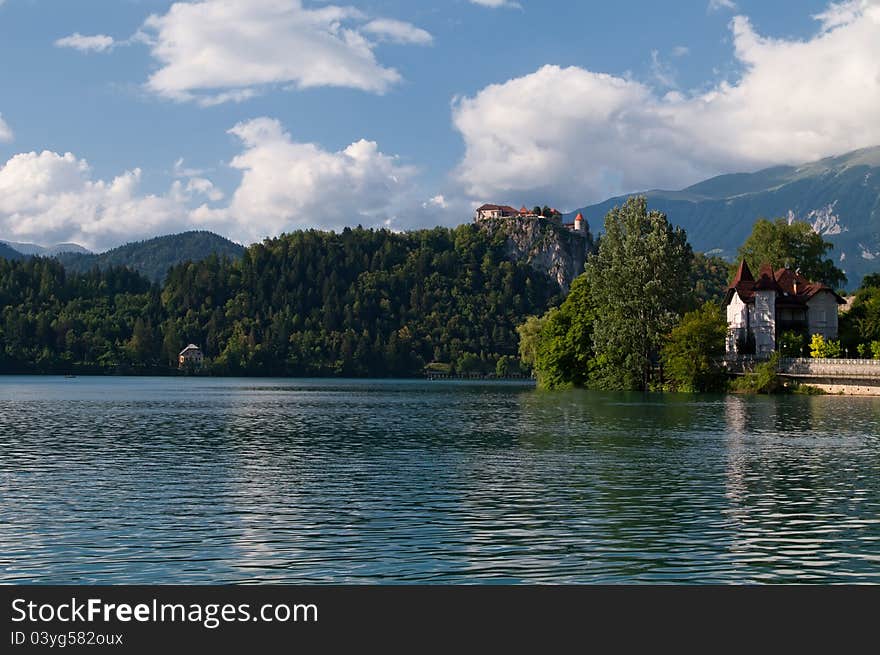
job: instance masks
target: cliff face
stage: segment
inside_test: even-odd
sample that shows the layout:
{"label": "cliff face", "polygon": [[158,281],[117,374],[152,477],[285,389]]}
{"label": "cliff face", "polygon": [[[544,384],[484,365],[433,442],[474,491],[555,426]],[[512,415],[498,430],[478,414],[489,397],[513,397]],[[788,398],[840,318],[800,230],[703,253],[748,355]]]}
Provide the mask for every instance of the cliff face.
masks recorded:
{"label": "cliff face", "polygon": [[505,239],[505,245],[508,257],[513,260],[524,260],[535,269],[546,273],[559,284],[563,291],[567,293],[573,280],[583,272],[587,254],[593,250],[594,243],[588,227],[585,234],[576,233],[563,228],[559,224],[544,218],[496,218],[478,221],[477,226],[491,236]]}

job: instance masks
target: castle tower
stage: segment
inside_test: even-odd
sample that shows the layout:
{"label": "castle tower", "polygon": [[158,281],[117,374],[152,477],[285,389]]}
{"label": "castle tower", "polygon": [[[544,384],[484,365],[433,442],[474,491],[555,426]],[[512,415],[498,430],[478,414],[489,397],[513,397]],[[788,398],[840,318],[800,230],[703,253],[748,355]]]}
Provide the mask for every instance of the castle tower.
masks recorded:
{"label": "castle tower", "polygon": [[582,234],[586,232],[585,221],[583,215],[579,212],[576,216],[574,220],[574,231]]}

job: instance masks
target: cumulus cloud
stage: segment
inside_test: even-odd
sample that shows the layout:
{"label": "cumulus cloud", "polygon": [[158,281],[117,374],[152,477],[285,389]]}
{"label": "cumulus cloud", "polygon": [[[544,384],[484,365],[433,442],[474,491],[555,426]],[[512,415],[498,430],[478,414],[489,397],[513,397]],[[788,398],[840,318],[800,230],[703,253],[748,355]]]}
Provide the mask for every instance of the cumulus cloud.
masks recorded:
{"label": "cumulus cloud", "polygon": [[203,0],[198,2],[175,2],[164,15],[152,15],[144,23],[142,40],[148,43],[159,67],[148,79],[147,86],[151,91],[171,99],[211,104],[247,99],[269,85],[302,88],[329,86],[353,88],[382,94],[402,79],[399,72],[378,62],[374,52],[376,42],[370,38],[412,44],[430,44],[431,34],[404,21],[379,18],[370,20],[358,9],[329,5],[307,8],[298,0]]}
{"label": "cumulus cloud", "polygon": [[55,47],[70,48],[83,52],[106,52],[113,48],[116,43],[112,36],[102,35],[85,36],[77,32],[69,36],[61,38],[55,41]]}
{"label": "cumulus cloud", "polygon": [[377,225],[396,218],[396,213],[408,200],[415,169],[400,163],[399,158],[381,153],[377,143],[361,139],[336,152],[326,150],[315,144],[295,142],[277,120],[263,117],[238,124],[228,132],[241,140],[244,150],[230,162],[231,167],[242,172],[242,179],[227,207],[216,209],[201,207],[192,215],[196,221],[213,225],[245,241],[254,241],[285,231],[313,227],[337,229],[358,224]]}
{"label": "cumulus cloud", "polygon": [[460,197],[451,200],[439,194],[425,201],[416,181],[417,169],[400,161],[399,157],[383,153],[376,142],[361,139],[338,151],[295,141],[276,119],[259,118],[237,124],[228,132],[239,141],[241,149],[228,165],[242,174],[240,182],[229,197],[206,176],[207,170],[186,167],[183,158],[177,160],[170,171],[173,181],[163,193],[148,193],[141,188],[142,170],[135,168],[109,180],[96,179],[88,163],[71,153],[35,152],[17,154],[0,167],[0,234],[13,240],[46,243],[74,241],[97,251],[133,240],[195,228],[213,230],[245,244],[294,230],[312,228],[340,230],[346,226],[387,227],[398,230],[449,222],[450,211],[455,210],[459,219],[471,210]]}
{"label": "cumulus cloud", "polygon": [[[10,141],[13,139],[13,134],[12,130],[9,126],[4,120],[1,113],[0,116],[0,143]],[[0,0],[1,4],[3,0]]]}
{"label": "cumulus cloud", "polygon": [[205,198],[217,198],[216,191],[208,180],[175,181],[167,193],[160,195],[145,193],[140,190],[141,170],[136,168],[109,180],[94,179],[88,163],[72,154],[44,151],[16,154],[0,168],[0,233],[16,240],[43,243],[74,241],[94,249],[99,249],[126,241],[178,230],[187,224],[187,205]]}
{"label": "cumulus cloud", "polygon": [[406,22],[393,19],[374,19],[364,25],[363,31],[382,40],[403,44],[429,45],[434,41],[432,35],[425,30]]}
{"label": "cumulus cloud", "polygon": [[472,97],[458,98],[453,103],[453,123],[464,139],[466,153],[455,174],[470,195],[476,198],[507,198],[518,202],[544,196],[568,207],[602,199],[608,195],[662,186],[677,188],[716,173],[750,169],[777,163],[797,163],[880,143],[880,1],[858,0],[833,6],[819,17],[820,31],[808,40],[771,39],[759,35],[746,17],[736,16],[731,24],[735,54],[743,70],[737,82],[720,81],[710,91],[695,93],[670,92],[663,94],[641,82],[573,67],[545,66],[534,73],[485,88]]}

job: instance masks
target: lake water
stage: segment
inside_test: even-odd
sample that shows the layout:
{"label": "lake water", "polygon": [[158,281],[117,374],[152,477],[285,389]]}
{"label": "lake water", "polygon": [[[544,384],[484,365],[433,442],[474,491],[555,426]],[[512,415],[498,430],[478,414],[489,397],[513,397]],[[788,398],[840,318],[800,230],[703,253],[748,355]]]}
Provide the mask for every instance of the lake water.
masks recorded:
{"label": "lake water", "polygon": [[845,397],[761,397],[598,394],[586,392],[544,393],[519,383],[212,379],[0,377],[0,581],[55,583],[343,583],[410,582],[432,583],[803,582],[880,582],[880,399]]}

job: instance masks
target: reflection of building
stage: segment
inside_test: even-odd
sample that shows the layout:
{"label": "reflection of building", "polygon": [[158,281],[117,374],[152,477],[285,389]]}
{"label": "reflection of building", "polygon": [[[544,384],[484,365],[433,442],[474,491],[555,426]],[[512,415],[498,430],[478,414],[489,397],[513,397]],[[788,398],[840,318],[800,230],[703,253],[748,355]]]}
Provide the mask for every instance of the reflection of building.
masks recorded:
{"label": "reflection of building", "polygon": [[179,353],[179,368],[200,368],[204,361],[203,351],[197,346],[193,344],[190,344]]}
{"label": "reflection of building", "polygon": [[769,264],[762,265],[756,281],[744,260],[742,261],[725,297],[724,305],[727,310],[728,336],[726,349],[728,353],[745,353],[768,354],[776,350],[780,335],[785,332],[795,332],[807,338],[817,333],[828,339],[836,339],[838,332],[838,306],[846,302],[829,287],[823,284],[811,282],[801,275],[799,269],[794,272],[784,267],[774,272]]}

